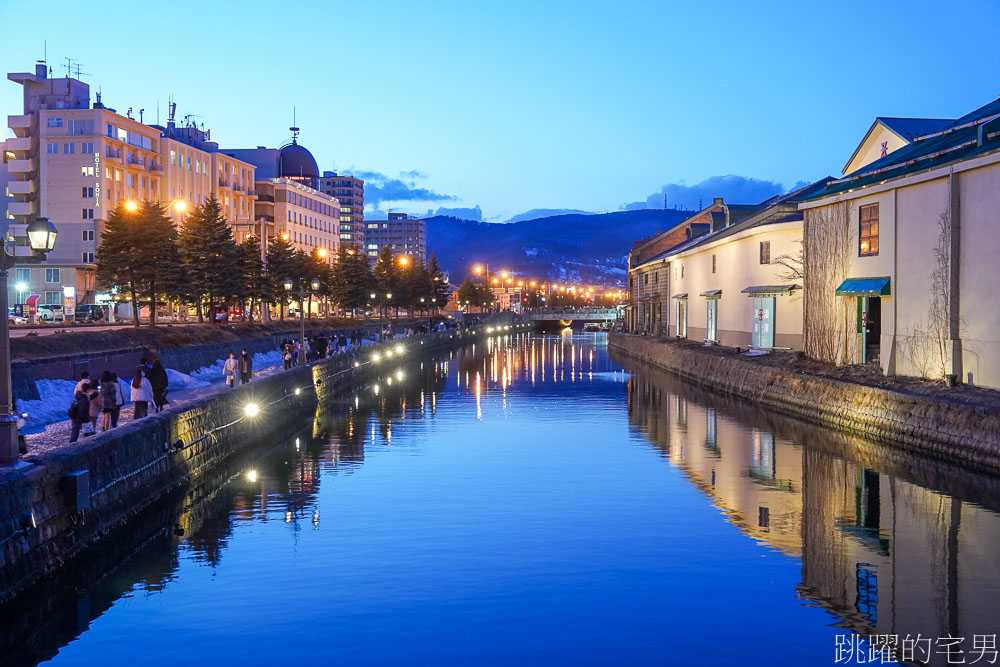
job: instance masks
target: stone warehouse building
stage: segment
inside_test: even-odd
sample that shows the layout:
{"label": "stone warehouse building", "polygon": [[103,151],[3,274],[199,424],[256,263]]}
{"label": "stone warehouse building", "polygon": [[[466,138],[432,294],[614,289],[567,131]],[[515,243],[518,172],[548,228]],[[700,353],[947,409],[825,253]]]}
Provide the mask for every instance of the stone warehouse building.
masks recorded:
{"label": "stone warehouse building", "polygon": [[839,364],[877,363],[885,373],[932,377],[953,376],[955,380],[1000,388],[1000,310],[997,306],[997,264],[1000,254],[997,213],[1000,208],[1000,103],[999,99],[951,122],[937,132],[926,134],[832,182],[801,204],[805,221],[806,267],[805,304],[805,350],[810,356]]}

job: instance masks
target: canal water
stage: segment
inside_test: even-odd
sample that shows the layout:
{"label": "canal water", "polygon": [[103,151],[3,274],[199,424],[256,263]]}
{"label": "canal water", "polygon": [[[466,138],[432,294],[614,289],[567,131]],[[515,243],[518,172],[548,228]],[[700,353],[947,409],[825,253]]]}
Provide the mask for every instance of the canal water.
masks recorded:
{"label": "canal water", "polygon": [[494,338],[433,360],[386,366],[383,378],[278,442],[260,442],[197,486],[166,500],[50,585],[0,613],[0,663],[13,665],[176,664],[706,664],[815,665],[871,663],[872,635],[896,635],[887,643],[936,664],[946,664],[948,649],[989,664],[988,640],[1000,630],[1000,514],[998,479],[830,432],[686,385],[661,372],[611,360],[603,334]]}

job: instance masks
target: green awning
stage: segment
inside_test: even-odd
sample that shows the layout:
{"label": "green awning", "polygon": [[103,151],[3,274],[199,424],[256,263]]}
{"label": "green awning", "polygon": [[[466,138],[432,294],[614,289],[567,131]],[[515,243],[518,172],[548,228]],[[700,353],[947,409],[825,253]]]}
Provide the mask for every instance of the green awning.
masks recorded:
{"label": "green awning", "polygon": [[709,290],[700,294],[700,296],[706,297],[710,299],[716,299],[721,298],[722,294],[722,289],[717,289],[715,290]]}
{"label": "green awning", "polygon": [[847,279],[836,289],[835,294],[839,296],[890,296],[890,277],[867,277],[865,278],[859,278]]}

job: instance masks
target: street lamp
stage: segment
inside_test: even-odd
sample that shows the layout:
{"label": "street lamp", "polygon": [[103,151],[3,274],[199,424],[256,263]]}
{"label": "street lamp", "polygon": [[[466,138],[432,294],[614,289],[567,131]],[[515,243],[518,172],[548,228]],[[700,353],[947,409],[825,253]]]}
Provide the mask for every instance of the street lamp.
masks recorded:
{"label": "street lamp", "polygon": [[300,325],[299,358],[299,364],[304,365],[307,361],[305,349],[305,300],[320,289],[320,281],[314,277],[309,284],[310,291],[306,289],[306,285],[303,284],[298,290],[294,290],[295,284],[291,279],[285,279],[283,286],[286,292],[299,297]]}
{"label": "street lamp", "polygon": [[[20,458],[18,439],[17,420],[13,408],[11,377],[9,321],[7,314],[8,304],[7,284],[9,269],[15,265],[15,256],[7,252],[7,240],[0,235],[0,309],[3,313],[2,322],[0,326],[0,465],[14,463]],[[38,260],[54,248],[58,230],[48,218],[37,218],[27,225],[26,232],[29,245]]]}

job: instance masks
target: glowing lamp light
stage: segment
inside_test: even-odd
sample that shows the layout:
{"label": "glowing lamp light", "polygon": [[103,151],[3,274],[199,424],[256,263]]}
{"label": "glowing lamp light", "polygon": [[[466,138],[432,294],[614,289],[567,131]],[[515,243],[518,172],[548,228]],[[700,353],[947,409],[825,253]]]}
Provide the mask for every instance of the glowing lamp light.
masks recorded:
{"label": "glowing lamp light", "polygon": [[48,218],[41,217],[37,218],[27,225],[26,231],[31,249],[37,253],[46,253],[52,250],[54,247],[57,234],[57,230],[55,226]]}
{"label": "glowing lamp light", "polygon": [[409,258],[405,256],[403,256],[399,258],[399,264],[404,267],[408,265],[409,263]]}
{"label": "glowing lamp light", "polygon": [[258,479],[258,474],[255,469],[251,469],[247,471],[246,476],[247,481],[252,483],[256,483]]}
{"label": "glowing lamp light", "polygon": [[131,212],[135,212],[138,208],[138,203],[134,200],[130,199],[125,201],[124,206],[127,211]]}
{"label": "glowing lamp light", "polygon": [[251,417],[255,417],[259,412],[259,406],[255,403],[252,402],[245,405],[244,409],[246,416]]}
{"label": "glowing lamp light", "polygon": [[371,299],[375,299],[377,295],[374,293],[370,293],[370,295],[369,295]]}
{"label": "glowing lamp light", "polygon": [[281,232],[280,238],[285,241],[289,240],[289,235],[287,232],[283,232],[282,234]]}
{"label": "glowing lamp light", "polygon": [[374,353],[372,357],[372,361],[377,362],[381,360],[381,355],[377,352],[375,353]]}
{"label": "glowing lamp light", "polygon": [[172,205],[175,211],[179,213],[183,213],[187,207],[187,203],[182,200],[176,200]]}
{"label": "glowing lamp light", "polygon": [[313,279],[310,284],[312,290],[317,292],[320,288],[321,284],[319,280],[317,279]]}
{"label": "glowing lamp light", "polygon": [[328,252],[326,248],[319,248],[317,251],[317,255],[322,259],[324,259],[328,256]]}
{"label": "glowing lamp light", "polygon": [[403,378],[403,374],[402,370],[397,370],[396,375],[396,379],[400,382]]}
{"label": "glowing lamp light", "polygon": [[300,395],[301,393],[301,388],[297,388],[294,390],[294,394],[296,395]]}
{"label": "glowing lamp light", "polygon": [[391,358],[393,354],[393,350],[391,349],[387,349],[385,353],[386,358]]}
{"label": "glowing lamp light", "polygon": [[360,366],[360,363],[356,361],[354,363],[354,367],[356,368]]}
{"label": "glowing lamp light", "polygon": [[397,345],[394,350],[397,355],[402,355],[403,351],[403,347],[401,345]]}
{"label": "glowing lamp light", "polygon": [[292,280],[288,279],[283,282],[283,286],[286,292],[290,292],[293,289],[294,285]]}

